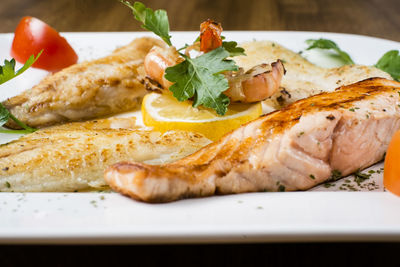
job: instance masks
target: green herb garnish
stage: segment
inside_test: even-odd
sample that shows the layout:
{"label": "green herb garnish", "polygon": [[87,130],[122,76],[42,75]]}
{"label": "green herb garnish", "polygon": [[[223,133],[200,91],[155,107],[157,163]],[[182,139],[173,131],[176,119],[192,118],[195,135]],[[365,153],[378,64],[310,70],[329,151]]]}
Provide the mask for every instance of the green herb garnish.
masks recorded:
{"label": "green herb garnish", "polygon": [[171,39],[170,41],[171,36],[169,34],[169,23],[167,13],[165,10],[158,10],[154,11],[151,9],[146,7],[143,3],[139,2],[135,2],[133,5],[128,1],[121,0],[122,3],[129,7],[132,11],[136,20],[140,21],[143,25],[142,24],[142,28],[146,29],[154,33],[160,37],[170,46],[172,46]]}
{"label": "green herb garnish", "polygon": [[[227,71],[237,71],[238,68],[233,60],[229,60],[226,58],[240,55],[244,55],[244,49],[237,46],[237,43],[232,41],[228,42],[224,41],[220,47],[195,58],[191,58],[181,53],[180,54],[185,60],[177,65],[166,68],[165,74],[165,78],[174,84],[168,89],[172,91],[175,98],[180,101],[184,101],[193,98],[193,106],[197,107],[200,105],[214,109],[218,115],[224,115],[230,102],[228,97],[222,93],[229,88],[228,80],[221,73]],[[169,33],[169,25],[167,13],[163,10],[158,10],[154,11],[137,1],[133,5],[126,1],[122,0],[120,1],[132,9],[135,19],[141,22],[143,28],[151,31],[162,38],[169,46],[172,46]],[[189,45],[186,45],[179,50],[185,49]],[[198,37],[195,42],[200,40]]]}
{"label": "green herb garnish", "polygon": [[2,84],[21,74],[29,68],[40,56],[43,51],[42,49],[35,58],[32,54],[29,58],[21,68],[16,71],[15,70],[15,63],[16,65],[15,59],[11,59],[10,61],[6,60],[4,60],[4,65],[0,66],[0,84]]}
{"label": "green herb garnish", "polygon": [[325,188],[329,188],[336,185],[329,183],[325,183],[324,186]]}
{"label": "green herb garnish", "polygon": [[[32,54],[22,67],[15,72],[15,63],[16,65],[15,59],[8,60],[4,60],[4,65],[0,66],[0,85],[16,77],[21,74],[29,68],[40,56],[43,50],[38,53],[37,57]],[[0,133],[16,133],[21,134],[34,132],[36,129],[30,127],[20,121],[13,115],[0,103],[0,126],[3,126],[10,118],[19,126],[24,130],[16,130],[0,129]]]}
{"label": "green herb garnish", "polygon": [[350,64],[355,64],[354,62],[348,54],[340,49],[336,43],[330,40],[321,38],[319,39],[310,39],[306,40],[306,43],[310,46],[305,50],[309,50],[317,48],[322,49],[332,50],[336,53],[338,57],[345,65]]}
{"label": "green herb garnish", "polygon": [[[400,82],[400,55],[398,50],[390,50],[383,55],[374,66],[390,74],[393,79]],[[315,48],[332,50],[336,52],[338,58],[342,61],[344,65],[351,64],[356,64],[351,58],[349,54],[340,49],[336,43],[330,40],[321,38],[319,39],[309,39],[305,42],[310,46],[305,50],[310,50]]]}
{"label": "green herb garnish", "polygon": [[237,46],[237,42],[233,41],[228,41],[230,42],[223,41],[222,43],[222,47],[227,51],[229,52],[229,56],[231,57],[243,55],[246,55],[244,51],[244,48],[240,47]]}
{"label": "green herb garnish", "polygon": [[397,50],[391,50],[384,54],[379,60],[376,64],[375,67],[376,67],[390,74],[395,81],[400,81],[400,58],[399,51]]}
{"label": "green herb garnish", "polygon": [[335,181],[339,180],[342,176],[342,173],[338,170],[333,170],[331,173],[331,175],[330,180]]}
{"label": "green herb garnish", "polygon": [[179,101],[184,101],[190,98],[194,97],[193,106],[195,107],[202,105],[216,110],[217,114],[224,115],[230,102],[228,97],[221,93],[229,88],[228,80],[220,73],[224,71],[236,71],[238,68],[234,61],[225,59],[229,56],[229,52],[222,47],[220,47],[207,53],[192,59],[183,54],[185,61],[166,69],[165,78],[174,83],[169,89]]}
{"label": "green herb garnish", "polygon": [[363,182],[371,177],[371,174],[361,173],[360,170],[358,170],[353,174],[355,178],[354,181],[359,185]]}

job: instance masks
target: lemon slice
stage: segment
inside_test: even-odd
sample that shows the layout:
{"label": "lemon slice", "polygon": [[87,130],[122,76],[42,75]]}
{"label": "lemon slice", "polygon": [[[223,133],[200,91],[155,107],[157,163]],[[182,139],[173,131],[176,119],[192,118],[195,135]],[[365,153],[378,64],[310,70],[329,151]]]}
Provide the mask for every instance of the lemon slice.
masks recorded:
{"label": "lemon slice", "polygon": [[225,134],[239,127],[243,124],[259,117],[262,113],[262,106],[260,102],[253,104],[231,104],[224,116],[218,116],[214,110],[202,107],[194,108],[191,101],[180,102],[171,96],[166,94],[150,93],[145,96],[142,103],[142,111],[143,121],[146,126],[152,127],[156,130],[163,132],[170,130],[183,130],[195,132],[202,134],[211,140],[216,141]]}

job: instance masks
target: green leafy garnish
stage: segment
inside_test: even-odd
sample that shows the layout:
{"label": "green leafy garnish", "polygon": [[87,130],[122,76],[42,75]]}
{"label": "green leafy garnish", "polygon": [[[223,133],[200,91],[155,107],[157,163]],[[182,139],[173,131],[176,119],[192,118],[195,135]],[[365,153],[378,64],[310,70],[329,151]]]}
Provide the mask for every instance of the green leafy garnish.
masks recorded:
{"label": "green leafy garnish", "polygon": [[14,130],[4,129],[0,129],[0,133],[16,133],[20,134],[31,133],[37,130],[28,126],[19,120],[13,115],[0,103],[0,126],[2,126],[7,123],[7,121],[11,118],[16,124],[22,128],[24,129],[22,130]]}
{"label": "green leafy garnish", "polygon": [[355,64],[354,62],[348,54],[340,49],[336,43],[330,40],[321,38],[319,39],[310,39],[306,40],[306,43],[310,46],[305,50],[310,50],[316,48],[323,49],[327,49],[335,51],[337,54],[339,59],[345,64]]}
{"label": "green leafy garnish", "polygon": [[226,59],[230,54],[224,47],[220,47],[193,59],[183,55],[185,61],[166,69],[165,78],[174,83],[169,89],[179,101],[184,101],[193,97],[193,106],[196,107],[202,105],[216,110],[217,114],[224,115],[230,102],[228,97],[221,93],[229,88],[228,80],[220,72],[229,71],[237,71],[238,69],[234,61]]}
{"label": "green leafy garnish", "polygon": [[[4,61],[4,65],[0,66],[0,85],[16,77],[21,74],[31,66],[39,57],[43,51],[43,50],[38,53],[37,57],[32,54],[22,67],[15,72],[15,59],[11,59],[10,61],[6,60]],[[0,133],[17,133],[21,134],[26,133],[33,133],[36,129],[30,127],[20,121],[13,115],[0,103],[0,126],[3,126],[10,118],[18,125],[25,130],[16,130],[0,129]]]}
{"label": "green leafy garnish", "polygon": [[338,170],[336,170],[336,169],[332,171],[331,174],[330,180],[332,181],[336,181],[340,179],[342,177],[342,173]]}
{"label": "green leafy garnish", "polygon": [[21,74],[31,66],[39,57],[43,51],[42,49],[35,58],[32,54],[29,58],[21,68],[16,71],[15,70],[15,63],[16,65],[15,59],[11,59],[10,61],[6,60],[4,60],[4,64],[2,67],[0,64],[0,84],[2,84]]}
{"label": "green leafy garnish", "polygon": [[363,173],[359,170],[357,170],[354,174],[355,179],[354,180],[356,183],[360,185],[361,183],[370,178],[372,174],[369,174]]}
{"label": "green leafy garnish", "polygon": [[246,55],[243,48],[237,46],[237,42],[233,41],[225,42],[226,41],[222,42],[222,47],[226,49],[225,50],[229,52],[229,56],[231,57],[243,55]]}
{"label": "green leafy garnish", "polygon": [[[229,98],[222,93],[230,87],[227,78],[221,73],[225,71],[237,71],[238,68],[233,60],[228,60],[227,58],[245,54],[243,48],[237,46],[237,43],[232,41],[228,42],[224,41],[220,47],[195,58],[191,58],[181,53],[180,54],[184,59],[184,61],[165,70],[165,78],[174,84],[169,87],[175,98],[180,101],[184,101],[189,99],[193,100],[193,106],[197,107],[200,105],[216,110],[218,115],[224,115],[230,102]],[[169,33],[169,24],[167,14],[165,10],[158,10],[154,11],[140,2],[136,2],[132,5],[129,1],[119,0],[124,4],[132,9],[135,19],[143,23],[142,27],[154,33],[159,36],[170,46],[172,46]],[[186,45],[177,51],[181,51],[190,45]],[[198,37],[195,42],[199,41],[201,37]],[[226,38],[221,36],[222,40]]]}
{"label": "green leafy garnish", "polygon": [[399,51],[397,50],[393,50],[386,52],[379,60],[374,67],[376,67],[390,74],[395,81],[400,81],[400,58]]}
{"label": "green leafy garnish", "polygon": [[132,9],[135,19],[142,23],[142,28],[146,29],[153,32],[160,37],[170,46],[172,46],[171,39],[170,41],[171,36],[169,34],[169,23],[167,13],[165,10],[158,10],[154,11],[151,9],[146,7],[143,3],[139,2],[135,2],[133,5],[128,1],[121,0],[121,2],[127,6]]}
{"label": "green leafy garnish", "polygon": [[[385,53],[378,61],[374,66],[390,74],[393,79],[400,82],[400,55],[398,50],[392,50]],[[341,59],[344,64],[355,64],[354,62],[348,54],[340,49],[336,43],[330,40],[321,38],[322,39],[309,39],[305,42],[310,46],[305,50],[310,50],[316,48],[325,49],[329,49],[334,50],[337,54],[338,58]]]}

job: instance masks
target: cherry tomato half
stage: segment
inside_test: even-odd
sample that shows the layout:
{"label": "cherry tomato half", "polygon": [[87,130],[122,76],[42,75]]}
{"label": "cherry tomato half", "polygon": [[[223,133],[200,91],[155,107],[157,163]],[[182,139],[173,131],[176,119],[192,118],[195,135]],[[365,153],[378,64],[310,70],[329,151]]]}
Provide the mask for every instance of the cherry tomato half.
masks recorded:
{"label": "cherry tomato half", "polygon": [[62,36],[54,29],[42,21],[36,18],[27,16],[21,19],[15,31],[13,43],[12,44],[11,55],[17,62],[24,63],[32,55],[36,55],[43,49],[44,51],[37,61],[33,65],[33,67],[44,69],[53,72],[58,71],[77,62],[78,57],[74,50]]}
{"label": "cherry tomato half", "polygon": [[393,136],[386,154],[384,166],[384,185],[386,189],[395,194],[400,196],[400,131],[397,131],[394,136]]}

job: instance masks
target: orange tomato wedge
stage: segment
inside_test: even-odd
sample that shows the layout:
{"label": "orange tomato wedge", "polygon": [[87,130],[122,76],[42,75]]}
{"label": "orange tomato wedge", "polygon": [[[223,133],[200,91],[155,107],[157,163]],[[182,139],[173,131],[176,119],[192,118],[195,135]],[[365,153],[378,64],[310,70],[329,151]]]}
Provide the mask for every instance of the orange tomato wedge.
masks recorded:
{"label": "orange tomato wedge", "polygon": [[388,191],[400,196],[400,131],[397,131],[393,136],[386,154],[384,165],[384,185]]}

